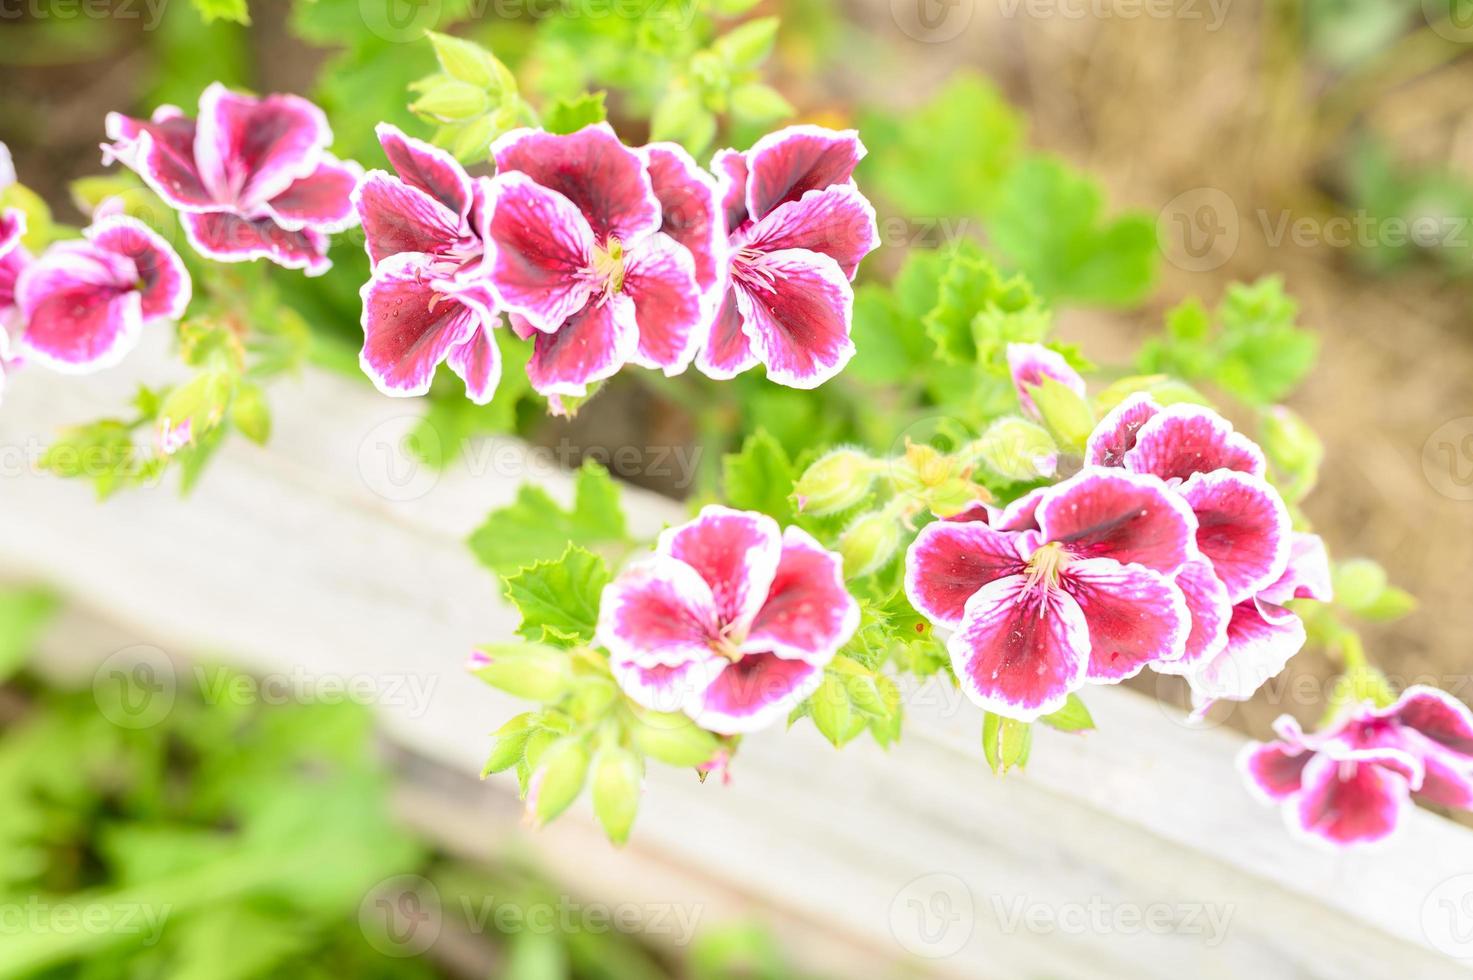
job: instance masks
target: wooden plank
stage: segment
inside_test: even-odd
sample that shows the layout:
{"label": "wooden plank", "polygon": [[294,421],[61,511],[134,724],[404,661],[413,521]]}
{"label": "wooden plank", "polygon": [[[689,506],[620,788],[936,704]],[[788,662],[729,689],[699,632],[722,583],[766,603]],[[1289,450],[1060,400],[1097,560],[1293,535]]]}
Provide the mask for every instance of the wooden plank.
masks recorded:
{"label": "wooden plank", "polygon": [[[685,871],[687,895],[704,880],[845,936],[868,955],[943,976],[1264,976],[1462,975],[1426,933],[1447,947],[1443,881],[1473,872],[1473,833],[1421,812],[1401,840],[1379,850],[1340,855],[1315,850],[1287,836],[1275,813],[1247,797],[1231,765],[1241,739],[1227,731],[1190,731],[1178,715],[1131,691],[1099,688],[1088,699],[1102,731],[1081,738],[1041,732],[1028,773],[994,780],[979,761],[978,712],[949,691],[910,691],[906,738],[888,755],[865,743],[835,753],[808,728],[747,738],[730,787],[655,768],[632,847],[624,854],[593,844],[586,810],[535,838],[508,837],[508,847],[531,846],[604,887],[635,880],[654,862]],[[221,453],[195,495],[181,502],[170,487],[135,492],[97,506],[86,489],[0,463],[0,575],[50,581],[130,634],[176,651],[207,651],[297,684],[305,674],[375,684],[386,728],[403,746],[461,773],[478,771],[490,729],[518,707],[463,675],[460,664],[472,643],[510,635],[515,620],[462,543],[488,509],[511,499],[524,473],[566,498],[570,482],[512,441],[481,445],[472,468],[439,476],[385,467],[386,453],[412,422],[415,404],[385,399],[349,379],[315,374],[272,393],[279,431],[267,450],[234,443]],[[0,412],[0,449],[34,445],[59,423],[95,417],[121,405],[137,371],[164,369],[157,344],[119,371],[77,382],[28,371],[16,379]],[[631,491],[635,524],[650,532],[682,513],[671,503]],[[482,807],[473,793],[455,806]]]}

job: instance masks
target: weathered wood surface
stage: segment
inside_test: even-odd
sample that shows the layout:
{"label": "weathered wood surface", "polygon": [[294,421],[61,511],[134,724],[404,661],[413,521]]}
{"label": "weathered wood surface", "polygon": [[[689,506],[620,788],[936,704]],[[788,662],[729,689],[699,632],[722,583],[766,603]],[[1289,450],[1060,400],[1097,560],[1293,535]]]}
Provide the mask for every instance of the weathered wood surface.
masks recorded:
{"label": "weathered wood surface", "polygon": [[[738,909],[763,909],[814,960],[866,964],[877,974],[1013,977],[1432,977],[1464,975],[1449,953],[1472,957],[1473,877],[1473,855],[1473,833],[1422,812],[1395,844],[1346,856],[1316,850],[1288,836],[1275,812],[1247,797],[1231,765],[1242,739],[1229,731],[1189,729],[1177,713],[1129,690],[1093,689],[1088,699],[1101,731],[1080,737],[1040,731],[1028,772],[997,781],[980,764],[977,711],[953,694],[929,688],[910,696],[905,739],[887,754],[864,742],[835,753],[808,727],[747,738],[730,786],[654,768],[632,845],[619,853],[598,842],[586,809],[534,836],[514,828],[507,780],[476,784],[487,734],[518,706],[464,676],[460,666],[472,644],[510,635],[515,619],[463,545],[463,536],[529,476],[564,497],[571,483],[509,440],[479,446],[469,465],[440,476],[414,471],[392,451],[418,406],[380,397],[364,384],[316,373],[272,391],[278,431],[266,450],[233,441],[192,497],[181,501],[170,484],[96,504],[88,488],[32,473],[23,461],[65,424],[117,410],[142,372],[168,370],[156,344],[115,373],[76,381],[28,371],[13,380],[0,416],[0,576],[50,582],[114,628],[62,632],[70,655],[100,661],[126,638],[182,652],[214,654],[295,685],[304,675],[341,677],[371,686],[392,739],[464,778],[408,788],[409,812],[467,849],[495,855],[530,850],[581,894],[607,901],[685,903],[713,922]],[[650,532],[681,514],[672,503],[631,491],[635,527]]]}

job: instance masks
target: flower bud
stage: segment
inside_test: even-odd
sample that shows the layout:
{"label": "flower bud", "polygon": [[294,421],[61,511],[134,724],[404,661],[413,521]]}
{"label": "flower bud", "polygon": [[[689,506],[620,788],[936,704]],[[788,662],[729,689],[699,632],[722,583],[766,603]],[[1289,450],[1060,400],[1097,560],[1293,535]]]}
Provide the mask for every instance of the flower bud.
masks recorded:
{"label": "flower bud", "polygon": [[163,453],[170,455],[197,440],[220,423],[230,400],[235,379],[228,371],[213,370],[200,373],[184,384],[172,390],[163,401],[159,409],[158,442]]}
{"label": "flower bud", "polygon": [[876,478],[876,461],[856,449],[842,448],[830,452],[811,464],[797,481],[795,491],[800,511],[817,516],[822,516],[837,513],[859,504],[868,494]]}
{"label": "flower bud", "polygon": [[1025,767],[1031,751],[1032,729],[1029,723],[987,712],[984,717],[982,740],[985,759],[995,774],[1002,775],[1014,766],[1021,768]]}
{"label": "flower bud", "polygon": [[643,712],[631,727],[630,733],[637,749],[646,755],[672,766],[687,767],[699,766],[712,760],[721,746],[715,735],[697,726],[693,720],[682,714]]}
{"label": "flower bud", "polygon": [[1052,378],[1045,377],[1038,385],[1030,387],[1029,394],[1042,420],[1062,448],[1075,453],[1082,453],[1087,439],[1095,424],[1094,414],[1087,400],[1068,386]]}
{"label": "flower bud", "polygon": [[886,565],[899,549],[902,538],[900,523],[895,517],[881,511],[860,515],[842,534],[838,543],[838,549],[843,559],[846,578],[859,578],[878,570]]}
{"label": "flower bud", "polygon": [[595,813],[609,838],[615,845],[623,845],[627,840],[637,812],[644,779],[644,763],[640,756],[626,748],[609,745],[600,749],[594,765],[592,780],[592,797]]}
{"label": "flower bud", "polygon": [[1052,437],[1042,427],[1022,418],[1013,417],[997,420],[972,447],[976,458],[991,471],[1009,480],[1030,481],[1055,476],[1058,459],[1058,448]]}
{"label": "flower bud", "polygon": [[581,737],[572,735],[560,739],[549,746],[542,754],[539,771],[533,776],[532,789],[528,799],[529,810],[539,825],[549,823],[570,806],[580,793],[586,780],[590,761],[589,752]]}
{"label": "flower bud", "polygon": [[472,673],[483,681],[517,697],[546,703],[559,701],[570,689],[573,679],[571,659],[566,651],[542,644],[528,643],[494,644],[480,648],[478,657],[473,660]]}

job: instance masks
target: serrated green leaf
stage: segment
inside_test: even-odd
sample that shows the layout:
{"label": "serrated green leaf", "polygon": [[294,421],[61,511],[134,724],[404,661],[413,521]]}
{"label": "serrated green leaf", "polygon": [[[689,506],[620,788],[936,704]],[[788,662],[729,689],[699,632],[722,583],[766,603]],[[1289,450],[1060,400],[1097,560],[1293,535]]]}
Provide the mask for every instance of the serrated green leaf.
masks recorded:
{"label": "serrated green leaf", "polygon": [[601,90],[593,93],[586,92],[574,97],[558,98],[543,114],[543,129],[556,134],[567,134],[576,132],[586,126],[606,121],[605,92]]}
{"label": "serrated green leaf", "polygon": [[206,23],[221,20],[244,25],[251,25],[247,0],[192,0],[193,7],[199,12]]}
{"label": "serrated green leaf", "polygon": [[557,557],[572,543],[591,548],[620,544],[627,540],[626,524],[620,503],[618,488],[603,466],[588,460],[576,473],[574,499],[571,509],[563,510],[541,487],[526,483],[519,489],[517,499],[512,505],[493,511],[469,539],[469,546],[483,565],[503,575],[539,561]]}
{"label": "serrated green leaf", "polygon": [[974,242],[967,241],[950,248],[944,270],[938,279],[934,306],[924,315],[924,326],[942,360],[957,364],[978,365],[1000,372],[1006,372],[1004,356],[1007,343],[1040,341],[1048,330],[1051,317],[1026,280],[1020,276],[1004,277]]}
{"label": "serrated green leaf", "polygon": [[602,591],[611,578],[604,559],[576,545],[568,545],[562,556],[556,560],[540,561],[505,578],[505,596],[523,614],[518,634],[532,641],[568,645],[591,642],[596,627]]}
{"label": "serrated green leaf", "polygon": [[791,496],[797,476],[789,456],[779,443],[764,429],[760,428],[747,437],[740,452],[723,457],[723,485],[725,502],[736,509],[755,510],[769,515],[785,525],[794,522],[795,516]]}

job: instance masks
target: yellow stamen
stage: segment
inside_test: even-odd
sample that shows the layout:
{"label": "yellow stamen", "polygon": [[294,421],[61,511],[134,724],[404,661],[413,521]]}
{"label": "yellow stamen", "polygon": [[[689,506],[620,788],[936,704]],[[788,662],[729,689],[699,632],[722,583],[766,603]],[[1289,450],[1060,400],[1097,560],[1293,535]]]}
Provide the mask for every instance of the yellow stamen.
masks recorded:
{"label": "yellow stamen", "polygon": [[1048,589],[1052,589],[1058,586],[1061,574],[1066,569],[1073,559],[1058,542],[1051,542],[1040,547],[1028,561],[1027,574],[1030,587],[1042,581]]}

